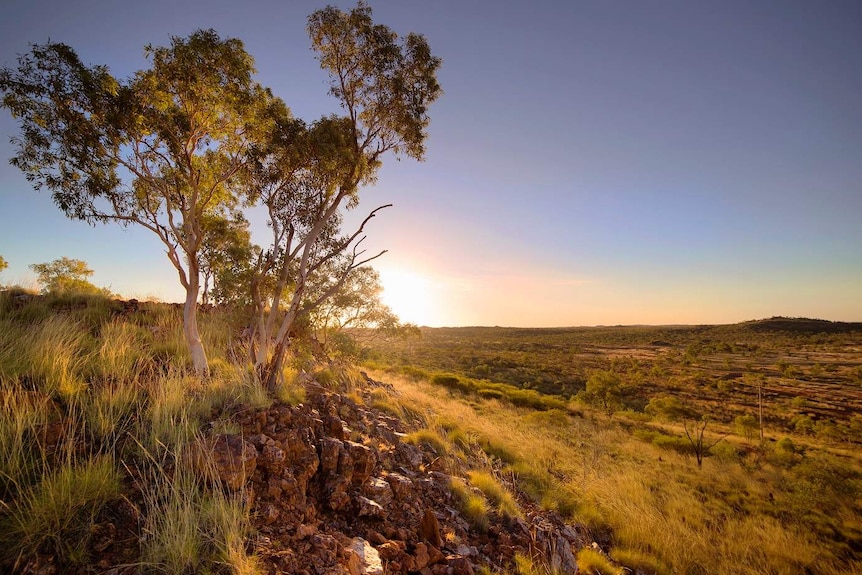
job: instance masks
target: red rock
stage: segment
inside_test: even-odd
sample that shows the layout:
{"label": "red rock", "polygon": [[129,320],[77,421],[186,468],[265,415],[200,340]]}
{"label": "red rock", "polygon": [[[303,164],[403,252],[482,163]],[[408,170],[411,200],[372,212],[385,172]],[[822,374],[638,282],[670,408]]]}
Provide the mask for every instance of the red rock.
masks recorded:
{"label": "red rock", "polygon": [[376,518],[385,516],[385,511],[381,505],[375,501],[362,496],[357,496],[358,512],[358,516],[363,517],[374,517]]}
{"label": "red rock", "polygon": [[337,470],[339,461],[339,455],[343,448],[343,441],[329,437],[325,437],[320,440],[320,466],[322,471],[326,474],[333,473]]}
{"label": "red rock", "polygon": [[376,460],[375,453],[368,447],[362,444],[350,441],[346,441],[345,446],[349,453],[352,461],[352,479],[353,483],[363,483],[371,474],[376,464]]}
{"label": "red rock", "polygon": [[[235,491],[244,485],[245,481],[255,471],[257,464],[257,451],[253,446],[238,435],[218,435],[203,446],[204,453],[199,454],[210,460],[216,473],[223,484],[229,489]],[[198,462],[200,466],[205,468],[206,462],[199,459]]]}
{"label": "red rock", "polygon": [[413,485],[411,480],[407,477],[398,473],[393,472],[388,474],[385,478],[389,484],[396,499],[402,500],[408,497],[412,491]]}
{"label": "red rock", "polygon": [[274,445],[265,445],[262,450],[259,463],[271,476],[280,477],[284,470],[287,459],[287,455],[284,450]]}
{"label": "red rock", "polygon": [[367,482],[363,485],[363,492],[368,498],[375,501],[384,507],[388,506],[392,501],[393,497],[393,493],[389,483],[381,478],[374,477],[370,477]]}
{"label": "red rock", "polygon": [[452,575],[474,575],[474,572],[472,564],[467,558],[460,555],[451,555],[446,557],[446,563],[452,571]]}
{"label": "red rock", "polygon": [[438,548],[442,546],[442,540],[439,523],[437,517],[431,509],[426,508],[423,517],[420,528],[420,535],[423,540]]}

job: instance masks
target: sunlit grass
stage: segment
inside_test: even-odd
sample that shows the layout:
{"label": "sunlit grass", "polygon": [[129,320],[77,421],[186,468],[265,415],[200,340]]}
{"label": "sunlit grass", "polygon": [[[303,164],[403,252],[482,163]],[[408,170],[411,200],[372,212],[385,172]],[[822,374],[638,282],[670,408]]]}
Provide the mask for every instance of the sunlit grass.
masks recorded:
{"label": "sunlit grass", "polygon": [[[591,528],[597,538],[612,538],[621,551],[618,562],[663,573],[709,572],[790,574],[805,571],[827,575],[841,573],[839,552],[849,556],[839,542],[826,547],[810,527],[819,520],[825,529],[840,529],[852,534],[853,520],[842,511],[859,492],[856,468],[826,459],[817,454],[800,455],[798,447],[785,448],[781,442],[755,467],[745,461],[731,444],[720,455],[706,459],[701,470],[685,449],[675,450],[636,437],[606,416],[587,411],[584,417],[571,417],[568,412],[524,411],[494,399],[467,402],[441,396],[430,383],[402,380],[387,374],[372,375],[394,385],[401,395],[400,401],[430,414],[428,420],[442,422],[450,431],[474,436],[486,453],[501,453],[507,464],[503,469],[517,478],[518,486],[537,502]],[[480,503],[472,503],[474,517],[481,517]],[[804,461],[812,461],[810,471],[799,465]],[[664,437],[679,430],[669,425]],[[829,519],[822,510],[831,510]]]}
{"label": "sunlit grass", "polygon": [[[158,455],[150,454],[150,462],[145,468],[144,500],[146,508],[144,530],[146,536],[142,543],[142,561],[151,568],[164,573],[200,572],[209,566],[220,564],[227,566],[230,572],[245,575],[253,575],[259,572],[256,561],[245,552],[245,543],[249,528],[249,515],[243,504],[242,494],[227,494],[220,488],[212,489],[205,486],[203,478],[216,476],[212,471],[197,469],[193,465],[207,464],[199,458],[184,455],[185,446],[179,446]],[[173,474],[165,472],[164,457],[176,462]]]}
{"label": "sunlit grass", "polygon": [[0,551],[4,560],[10,560],[20,556],[31,556],[41,549],[46,549],[69,561],[81,563],[87,559],[87,542],[90,534],[89,530],[99,512],[107,502],[120,496],[122,492],[119,472],[113,460],[108,457],[98,457],[61,466],[45,474],[37,484],[22,489],[0,526]]}

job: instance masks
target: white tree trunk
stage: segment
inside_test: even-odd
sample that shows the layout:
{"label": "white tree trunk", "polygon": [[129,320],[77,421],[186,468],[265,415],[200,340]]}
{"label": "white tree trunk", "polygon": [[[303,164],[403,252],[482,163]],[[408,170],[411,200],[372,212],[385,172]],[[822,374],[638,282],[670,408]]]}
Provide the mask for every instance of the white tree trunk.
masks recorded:
{"label": "white tree trunk", "polygon": [[185,305],[184,306],[184,333],[190,353],[195,371],[200,376],[204,376],[208,374],[208,362],[204,347],[200,337],[197,322],[197,308],[198,286],[197,278],[193,277],[187,289]]}

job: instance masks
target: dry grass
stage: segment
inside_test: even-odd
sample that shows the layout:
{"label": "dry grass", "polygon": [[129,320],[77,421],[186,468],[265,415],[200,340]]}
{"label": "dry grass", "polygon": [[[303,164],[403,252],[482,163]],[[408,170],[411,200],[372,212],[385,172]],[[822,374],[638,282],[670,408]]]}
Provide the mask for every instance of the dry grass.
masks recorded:
{"label": "dry grass", "polygon": [[[846,530],[859,523],[848,512],[859,493],[853,460],[834,461],[814,453],[803,456],[778,446],[772,464],[763,459],[756,465],[739,458],[731,443],[723,456],[707,458],[699,471],[693,457],[640,441],[614,419],[591,412],[582,418],[555,412],[536,413],[493,400],[458,401],[443,396],[429,383],[403,380],[386,374],[371,375],[395,385],[403,402],[424,413],[430,421],[458,421],[463,432],[481,438],[479,444],[502,446],[510,462],[504,469],[517,476],[519,487],[547,508],[554,508],[592,527],[599,538],[612,532],[614,541],[623,549],[620,562],[653,569],[658,573],[758,573],[780,575],[804,572],[826,575],[851,572],[858,566],[840,544],[829,546],[809,526],[811,521],[824,521],[823,530],[837,524]],[[804,509],[817,516],[798,524]],[[812,461],[810,471],[799,462]]]}

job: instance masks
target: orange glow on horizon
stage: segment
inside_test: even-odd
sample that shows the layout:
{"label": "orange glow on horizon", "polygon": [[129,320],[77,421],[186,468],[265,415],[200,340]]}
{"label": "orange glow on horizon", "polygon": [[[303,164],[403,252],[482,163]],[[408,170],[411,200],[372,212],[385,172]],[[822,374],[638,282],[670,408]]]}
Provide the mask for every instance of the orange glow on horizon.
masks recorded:
{"label": "orange glow on horizon", "polygon": [[380,275],[383,288],[381,299],[402,321],[422,325],[433,326],[438,325],[437,304],[431,280],[420,274],[405,270],[380,270]]}

